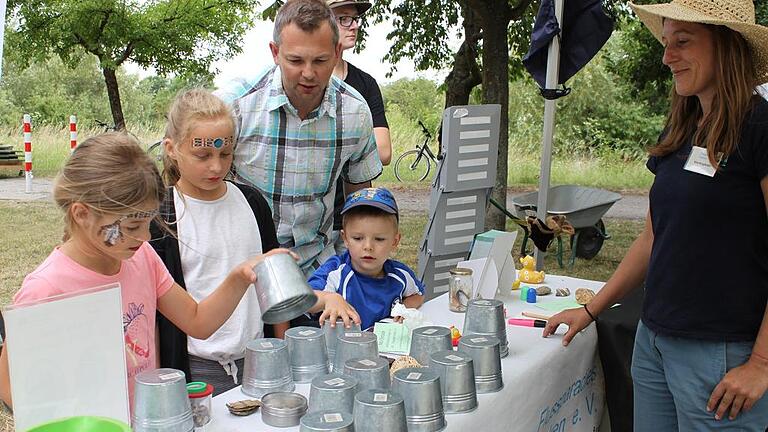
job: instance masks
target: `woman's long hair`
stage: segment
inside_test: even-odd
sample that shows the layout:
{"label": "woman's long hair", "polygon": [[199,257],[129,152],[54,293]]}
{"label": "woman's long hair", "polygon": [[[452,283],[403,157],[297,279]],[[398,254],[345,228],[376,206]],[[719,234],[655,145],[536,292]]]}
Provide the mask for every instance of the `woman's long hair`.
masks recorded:
{"label": "woman's long hair", "polygon": [[[706,118],[702,119],[703,112],[697,96],[678,96],[673,86],[670,111],[665,124],[666,132],[658,144],[649,150],[650,155],[663,156],[678,150],[691,136],[695,145],[706,147],[709,159],[713,166],[718,167],[720,154],[726,157],[731,154],[739,143],[742,124],[748,112],[752,107],[753,92],[757,84],[757,80],[750,49],[744,38],[738,33],[724,26],[708,25],[704,24],[712,33],[714,42],[715,74],[715,91],[710,112]],[[701,127],[696,126],[701,120]]]}

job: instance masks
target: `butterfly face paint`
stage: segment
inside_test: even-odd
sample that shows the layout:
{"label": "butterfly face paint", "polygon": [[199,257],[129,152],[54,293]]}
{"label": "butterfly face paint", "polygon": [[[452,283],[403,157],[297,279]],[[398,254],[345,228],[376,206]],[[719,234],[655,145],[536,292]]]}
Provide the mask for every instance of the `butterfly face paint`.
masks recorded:
{"label": "butterfly face paint", "polygon": [[100,227],[99,234],[104,236],[103,237],[104,244],[109,247],[117,245],[124,237],[121,227],[121,222],[127,219],[154,218],[158,213],[157,209],[152,211],[140,211],[122,216],[111,224]]}
{"label": "butterfly face paint", "polygon": [[210,138],[204,138],[196,137],[192,138],[192,148],[205,147],[212,147],[218,149],[229,146],[231,146],[234,140],[233,136],[229,136]]}

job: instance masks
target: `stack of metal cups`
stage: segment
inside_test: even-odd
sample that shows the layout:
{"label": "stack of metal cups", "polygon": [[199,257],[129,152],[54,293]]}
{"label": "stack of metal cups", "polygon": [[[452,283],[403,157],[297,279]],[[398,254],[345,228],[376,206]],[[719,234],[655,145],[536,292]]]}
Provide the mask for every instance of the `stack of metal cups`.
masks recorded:
{"label": "stack of metal cups", "polygon": [[332,411],[325,411],[309,412],[301,418],[300,427],[300,432],[354,432],[353,419],[353,414],[341,411]]}
{"label": "stack of metal cups", "polygon": [[353,413],[356,432],[408,432],[408,427],[406,417],[405,406],[403,397],[398,393],[387,391],[380,389],[371,389],[358,392],[355,398]]}
{"label": "stack of metal cups", "polygon": [[187,393],[185,375],[182,371],[168,368],[163,368],[139,373],[135,378],[134,408],[132,418],[132,427],[134,432],[190,432],[194,429],[194,425],[190,403]]}
{"label": "stack of metal cups", "polygon": [[329,364],[325,339],[322,330],[312,327],[301,326],[289,329],[285,333],[285,340],[287,344],[293,381],[300,383],[310,382],[315,376],[322,375],[329,373]]}
{"label": "stack of metal cups", "polygon": [[351,328],[348,329],[344,327],[344,322],[341,318],[337,318],[334,328],[330,324],[330,319],[326,319],[323,324],[323,330],[325,337],[327,350],[329,361],[331,364],[331,370],[332,370],[335,357],[336,349],[338,338],[346,332],[361,332],[360,324],[352,323]]}
{"label": "stack of metal cups", "polygon": [[475,410],[478,405],[472,356],[459,351],[447,350],[431,354],[430,367],[439,374],[443,405],[445,413],[463,413]]}
{"label": "stack of metal cups", "polygon": [[372,332],[346,331],[337,338],[336,352],[333,363],[333,371],[340,373],[344,371],[344,365],[347,360],[354,358],[367,358],[372,359],[378,357],[378,347],[376,335]]}
{"label": "stack of metal cups", "polygon": [[459,340],[458,351],[468,354],[472,359],[476,389],[477,393],[490,393],[500,391],[503,387],[503,382],[500,355],[499,352],[499,339],[494,336],[470,335],[465,335]]}
{"label": "stack of metal cups", "polygon": [[292,376],[287,345],[284,340],[275,338],[260,338],[249,342],[246,347],[242,387],[242,392],[252,397],[259,398],[270,392],[292,392],[295,387]]}
{"label": "stack of metal cups", "polygon": [[426,367],[419,368],[407,368],[398,370],[393,377],[392,390],[401,394],[404,400],[408,432],[426,432],[439,431],[445,428],[447,424],[444,415],[441,392],[439,376],[436,372]]}
{"label": "stack of metal cups", "polygon": [[358,383],[356,379],[339,373],[333,373],[315,377],[312,381],[310,390],[309,407],[310,412],[330,410],[352,413],[354,401],[354,397],[357,392],[357,387]]}
{"label": "stack of metal cups", "polygon": [[452,349],[451,331],[449,328],[438,326],[424,326],[416,329],[412,331],[412,336],[409,355],[417,360],[423,366],[429,366],[431,354],[435,352]]}
{"label": "stack of metal cups", "polygon": [[472,299],[468,304],[463,329],[462,335],[465,336],[472,334],[498,337],[500,344],[500,352],[501,358],[506,357],[509,352],[504,315],[504,305],[500,300],[490,299]]}
{"label": "stack of metal cups", "polygon": [[386,390],[390,388],[389,364],[387,360],[379,357],[373,359],[363,358],[356,358],[345,361],[343,374],[356,378],[358,382],[358,392],[363,390],[374,389],[382,389]]}

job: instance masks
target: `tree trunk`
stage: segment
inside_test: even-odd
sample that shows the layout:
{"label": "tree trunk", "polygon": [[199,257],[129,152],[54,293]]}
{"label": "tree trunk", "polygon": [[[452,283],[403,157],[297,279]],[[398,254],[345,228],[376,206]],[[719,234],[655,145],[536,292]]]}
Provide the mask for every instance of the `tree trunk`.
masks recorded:
{"label": "tree trunk", "polygon": [[[507,35],[507,29],[510,19],[510,12],[508,0],[469,0],[474,12],[481,17],[483,37],[483,50],[482,54],[483,70],[482,74],[483,100],[484,104],[500,104],[501,108],[496,180],[491,195],[497,202],[505,204],[508,173],[508,135],[509,49]],[[486,217],[486,229],[505,230],[505,215],[494,207],[489,205]]]}
{"label": "tree trunk", "polygon": [[125,130],[125,122],[121,102],[116,74],[114,69],[106,67],[102,69],[104,77],[113,120],[115,126],[115,130]]}

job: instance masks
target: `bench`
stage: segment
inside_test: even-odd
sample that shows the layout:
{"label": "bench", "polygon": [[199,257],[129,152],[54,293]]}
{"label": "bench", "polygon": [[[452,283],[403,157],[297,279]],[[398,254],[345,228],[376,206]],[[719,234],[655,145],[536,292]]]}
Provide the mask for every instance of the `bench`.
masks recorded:
{"label": "bench", "polygon": [[14,150],[13,146],[9,145],[0,145],[0,169],[19,169],[18,174],[19,176],[23,175],[24,157],[24,152],[22,151]]}

